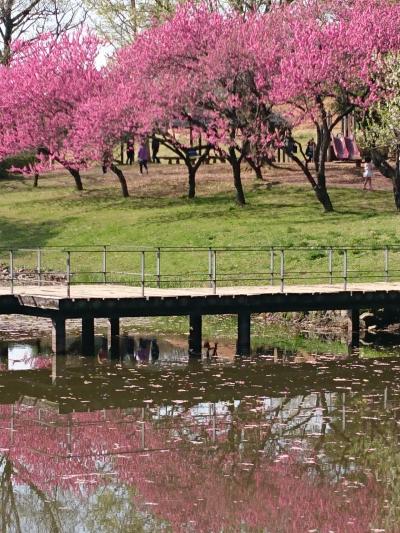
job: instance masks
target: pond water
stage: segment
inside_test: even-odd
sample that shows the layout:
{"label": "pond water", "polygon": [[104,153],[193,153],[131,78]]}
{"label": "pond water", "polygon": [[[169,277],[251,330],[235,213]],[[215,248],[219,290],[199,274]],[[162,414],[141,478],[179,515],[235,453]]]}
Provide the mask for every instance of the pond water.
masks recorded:
{"label": "pond water", "polygon": [[[288,352],[268,347],[261,355],[239,359],[189,361],[184,349],[160,340],[158,358],[153,338],[128,341],[123,360],[114,363],[105,357],[83,358],[73,353],[64,357],[51,357],[48,340],[0,342],[0,465],[1,531],[58,532],[274,532],[400,532],[400,348],[380,349],[380,356],[360,357],[358,353],[347,356],[322,355]],[[97,343],[100,355],[105,342],[99,337]],[[142,349],[141,361],[134,359]]]}

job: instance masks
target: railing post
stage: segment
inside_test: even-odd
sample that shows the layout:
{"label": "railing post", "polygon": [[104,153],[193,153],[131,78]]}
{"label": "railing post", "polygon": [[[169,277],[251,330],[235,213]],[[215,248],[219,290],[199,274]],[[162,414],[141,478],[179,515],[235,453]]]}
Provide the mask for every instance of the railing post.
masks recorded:
{"label": "railing post", "polygon": [[67,291],[67,296],[69,299],[70,295],[70,291],[71,275],[71,252],[69,251],[67,251],[66,267],[66,271]]}
{"label": "railing post", "polygon": [[386,245],[384,252],[384,260],[385,278],[385,282],[388,282],[389,280],[389,249]]}
{"label": "railing post", "polygon": [[107,245],[103,246],[102,257],[102,267],[103,283],[106,284],[107,282]]}
{"label": "railing post", "polygon": [[346,427],[346,395],[344,391],[342,394],[342,431],[345,431]]}
{"label": "railing post", "polygon": [[11,294],[14,294],[14,255],[13,250],[10,250],[9,266],[10,276],[10,284]]}
{"label": "railing post", "polygon": [[270,254],[270,283],[272,287],[274,284],[274,266],[275,254],[274,247],[271,247]]}
{"label": "railing post", "polygon": [[141,254],[141,293],[142,297],[144,297],[145,291],[145,251],[142,251]]}
{"label": "railing post", "polygon": [[329,282],[332,286],[333,282],[333,250],[331,246],[328,251],[328,264],[329,278]]}
{"label": "railing post", "polygon": [[347,290],[348,280],[348,253],[347,249],[344,249],[343,252],[343,274],[344,286],[344,290]]}
{"label": "railing post", "polygon": [[213,294],[216,294],[217,284],[217,254],[216,250],[212,250],[212,282]]}
{"label": "railing post", "polygon": [[42,257],[42,253],[40,247],[37,251],[37,267],[38,281],[38,285],[41,286],[42,282],[42,260],[41,262]]}
{"label": "railing post", "polygon": [[280,254],[281,258],[280,265],[280,272],[281,292],[285,291],[284,290],[285,282],[285,254],[284,249],[281,249],[281,253]]}
{"label": "railing post", "polygon": [[209,287],[212,288],[213,286],[213,255],[212,250],[213,249],[209,248],[208,253],[208,260],[209,264],[208,269]]}
{"label": "railing post", "polygon": [[157,287],[160,288],[161,286],[161,250],[158,246],[156,254],[156,271],[157,283]]}

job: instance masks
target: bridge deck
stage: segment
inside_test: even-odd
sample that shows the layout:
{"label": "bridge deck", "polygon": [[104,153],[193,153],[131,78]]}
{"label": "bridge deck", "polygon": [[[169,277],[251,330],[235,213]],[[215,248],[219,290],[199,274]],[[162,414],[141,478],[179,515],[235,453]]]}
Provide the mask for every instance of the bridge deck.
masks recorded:
{"label": "bridge deck", "polygon": [[219,287],[214,294],[211,288],[145,288],[144,297],[140,287],[104,284],[71,286],[69,298],[66,286],[59,285],[49,286],[15,286],[12,296],[9,287],[0,287],[0,314],[22,314],[54,317],[61,316],[65,318],[100,317],[110,318],[115,317],[194,315],[298,311],[348,309],[358,309],[390,306],[400,306],[400,283],[359,283],[349,284],[346,291],[342,285],[300,285],[286,286],[283,292],[279,286]]}
{"label": "bridge deck", "polygon": [[[218,287],[215,295],[212,289],[199,287],[189,288],[145,288],[145,299],[152,298],[164,298],[224,296],[242,296],[288,294],[311,295],[315,294],[350,293],[356,292],[365,293],[400,291],[400,282],[375,282],[373,283],[349,283],[346,291],[342,284],[289,285],[288,284],[282,292],[280,286],[244,286]],[[67,294],[67,287],[62,285],[42,286],[31,285],[14,287],[14,295],[56,299],[112,299],[143,298],[141,287],[113,284],[71,285],[69,298]],[[0,287],[0,296],[10,295],[10,287]]]}

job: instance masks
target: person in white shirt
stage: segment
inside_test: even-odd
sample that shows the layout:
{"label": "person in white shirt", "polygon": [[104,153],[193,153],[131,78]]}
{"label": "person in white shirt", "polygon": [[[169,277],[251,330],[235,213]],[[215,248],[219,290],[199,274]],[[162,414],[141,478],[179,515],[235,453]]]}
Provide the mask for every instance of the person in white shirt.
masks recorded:
{"label": "person in white shirt", "polygon": [[367,189],[372,190],[373,165],[370,157],[366,157],[365,159],[363,175],[364,181],[363,186],[363,190]]}

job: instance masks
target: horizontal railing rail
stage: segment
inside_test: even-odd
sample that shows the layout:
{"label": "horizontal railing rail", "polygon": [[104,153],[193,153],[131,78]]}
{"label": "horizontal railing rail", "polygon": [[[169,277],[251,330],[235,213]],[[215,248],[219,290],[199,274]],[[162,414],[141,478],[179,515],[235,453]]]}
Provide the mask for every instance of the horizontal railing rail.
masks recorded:
{"label": "horizontal railing rail", "polygon": [[218,287],[239,286],[274,286],[283,292],[289,285],[312,285],[316,284],[339,285],[346,291],[349,283],[400,281],[400,245],[384,246],[282,246],[180,247],[176,246],[156,247],[95,245],[91,246],[58,246],[34,248],[0,248],[0,286],[9,286],[11,294],[17,285],[66,285],[68,297],[71,285],[88,284],[119,284],[140,287],[144,296],[146,288],[209,288],[212,293],[216,293]]}

